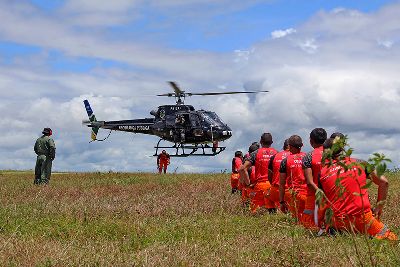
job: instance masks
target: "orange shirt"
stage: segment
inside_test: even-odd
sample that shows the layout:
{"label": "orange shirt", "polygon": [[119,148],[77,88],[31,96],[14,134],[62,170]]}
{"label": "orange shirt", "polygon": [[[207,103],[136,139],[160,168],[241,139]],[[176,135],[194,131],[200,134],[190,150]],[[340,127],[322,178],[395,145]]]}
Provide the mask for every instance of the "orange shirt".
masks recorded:
{"label": "orange shirt", "polygon": [[170,158],[169,154],[167,153],[165,154],[161,153],[158,156],[157,161],[158,165],[160,162],[166,163],[169,162]]}
{"label": "orange shirt", "polygon": [[[320,173],[322,166],[321,162],[323,153],[323,146],[321,146],[316,148],[311,152],[307,153],[303,158],[302,162],[303,166],[304,169],[311,168],[312,170],[313,181],[317,186],[318,182],[318,177]],[[308,187],[307,190],[307,196],[314,196],[315,192],[314,188]]]}
{"label": "orange shirt", "polygon": [[274,155],[271,159],[270,163],[269,168],[272,172],[272,185],[279,186],[280,174],[280,165],[283,159],[287,158],[288,155],[290,155],[290,152],[285,150],[283,150]]}
{"label": "orange shirt", "polygon": [[251,179],[251,183],[261,182],[265,182],[268,181],[268,170],[270,158],[278,152],[273,148],[269,147],[270,148],[262,147],[250,154],[250,158],[245,159],[251,162],[252,166],[256,167],[255,168],[255,179],[253,182]]}
{"label": "orange shirt", "polygon": [[[332,204],[332,206],[335,216],[354,216],[363,214],[371,210],[368,194],[368,190],[362,187],[366,185],[367,176],[365,170],[357,166],[354,167],[346,172],[338,164],[334,163],[332,167],[323,167],[321,171],[320,183],[325,194],[328,199]],[[345,164],[349,164],[356,161],[355,159],[349,158],[345,160]],[[337,179],[340,179],[341,186],[337,186]],[[340,172],[338,176],[338,171]]]}
{"label": "orange shirt", "polygon": [[238,173],[238,171],[240,167],[242,164],[242,159],[239,157],[234,157],[232,160],[232,173]]}
{"label": "orange shirt", "polygon": [[299,153],[293,154],[288,155],[287,158],[282,160],[280,168],[280,173],[286,173],[287,176],[286,179],[288,187],[301,194],[306,194],[307,190],[307,185],[306,183],[302,166],[302,159],[306,153],[300,151]]}

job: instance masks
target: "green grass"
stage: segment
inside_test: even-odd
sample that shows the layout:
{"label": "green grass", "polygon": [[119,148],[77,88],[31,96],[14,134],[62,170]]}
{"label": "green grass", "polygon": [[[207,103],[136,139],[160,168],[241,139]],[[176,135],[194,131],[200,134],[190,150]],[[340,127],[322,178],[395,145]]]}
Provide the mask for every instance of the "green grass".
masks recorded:
{"label": "green grass", "polygon": [[[204,174],[157,175],[145,173],[67,173],[53,175],[49,187],[34,186],[32,172],[1,171],[0,176],[0,266],[322,266],[400,266],[400,248],[398,243],[374,240],[359,236],[342,235],[334,237],[314,237],[310,232],[295,224],[290,217],[279,213],[275,215],[260,213],[254,216],[242,209],[238,195],[230,195],[229,174]],[[388,177],[390,181],[389,199],[384,211],[383,221],[396,233],[400,233],[400,193],[400,173],[389,173]],[[370,189],[373,200],[375,188]]]}

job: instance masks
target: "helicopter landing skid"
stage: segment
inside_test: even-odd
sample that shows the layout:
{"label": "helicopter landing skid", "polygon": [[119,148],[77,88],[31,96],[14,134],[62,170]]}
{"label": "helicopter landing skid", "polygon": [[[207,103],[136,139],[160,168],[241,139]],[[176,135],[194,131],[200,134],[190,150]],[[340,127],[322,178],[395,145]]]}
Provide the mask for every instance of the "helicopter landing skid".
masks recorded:
{"label": "helicopter landing skid", "polygon": [[160,142],[164,139],[160,139],[155,147],[155,154],[152,156],[158,156],[159,151],[158,150],[160,149],[168,151],[168,150],[172,153],[169,153],[170,157],[177,157],[200,156],[213,156],[217,155],[223,151],[224,151],[226,147],[215,146],[211,146],[207,144],[188,144],[176,143],[172,146],[159,146]]}

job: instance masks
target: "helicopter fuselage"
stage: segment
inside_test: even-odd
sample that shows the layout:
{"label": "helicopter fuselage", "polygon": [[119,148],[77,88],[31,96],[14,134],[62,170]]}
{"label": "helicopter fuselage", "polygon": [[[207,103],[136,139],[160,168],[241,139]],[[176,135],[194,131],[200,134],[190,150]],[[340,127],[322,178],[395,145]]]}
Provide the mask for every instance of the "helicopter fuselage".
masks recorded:
{"label": "helicopter fuselage", "polygon": [[232,131],[229,126],[222,122],[216,113],[210,111],[200,110],[196,110],[190,105],[165,105],[159,107],[157,111],[150,112],[155,118],[113,121],[97,121],[87,125],[90,127],[97,127],[111,130],[154,135],[160,137],[161,139],[175,143],[188,144],[196,144],[220,142],[229,139],[232,135]]}

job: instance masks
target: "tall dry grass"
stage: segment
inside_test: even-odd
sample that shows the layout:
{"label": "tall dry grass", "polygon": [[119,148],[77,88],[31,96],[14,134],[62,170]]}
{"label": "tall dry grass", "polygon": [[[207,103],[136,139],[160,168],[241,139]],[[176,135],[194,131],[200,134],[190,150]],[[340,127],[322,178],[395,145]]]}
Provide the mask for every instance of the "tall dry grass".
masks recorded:
{"label": "tall dry grass", "polygon": [[[400,266],[400,249],[398,244],[342,235],[334,237],[314,237],[310,232],[295,224],[290,217],[282,214],[270,215],[262,212],[253,217],[241,207],[239,196],[230,194],[229,178],[228,174],[200,174],[160,175],[141,173],[72,173],[53,175],[49,187],[33,186],[33,173],[13,172],[0,172],[0,266],[322,266]],[[390,196],[382,219],[396,232],[400,234],[399,181],[400,173],[391,173],[389,177],[391,183]],[[371,263],[366,242],[373,248]],[[360,254],[356,255],[354,241]]]}

